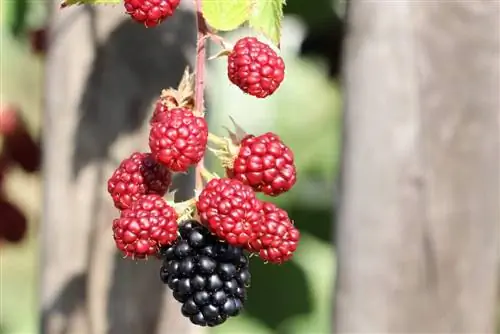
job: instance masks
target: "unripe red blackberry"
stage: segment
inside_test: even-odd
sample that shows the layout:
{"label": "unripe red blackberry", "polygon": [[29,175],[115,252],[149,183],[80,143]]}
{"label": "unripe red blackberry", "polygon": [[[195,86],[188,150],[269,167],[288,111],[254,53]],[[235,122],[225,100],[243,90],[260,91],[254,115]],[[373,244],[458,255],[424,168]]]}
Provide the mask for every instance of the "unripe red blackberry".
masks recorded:
{"label": "unripe red blackberry", "polygon": [[300,238],[300,232],[294,225],[290,219],[286,211],[269,202],[263,202],[264,218],[263,222],[258,225],[254,225],[253,236],[249,243],[247,248],[250,252],[257,253],[262,260],[278,264],[285,262],[291,259],[298,245]]}
{"label": "unripe red blackberry", "polygon": [[45,55],[47,51],[47,29],[48,28],[44,27],[40,28],[30,31],[29,34],[31,45],[31,51],[35,54],[41,55]]}
{"label": "unripe red blackberry", "polygon": [[252,225],[259,224],[263,221],[262,203],[257,198],[252,188],[244,184],[237,180],[225,178],[220,179],[216,178],[208,182],[205,187],[199,195],[197,203],[197,210],[202,223],[208,227],[210,231],[231,245],[243,247],[247,245],[252,236]]}
{"label": "unripe red blackberry", "polygon": [[5,105],[1,107],[0,114],[0,135],[4,136],[3,146],[4,154],[8,155],[11,161],[17,163],[25,172],[32,173],[38,171],[41,165],[41,152],[40,143],[34,139],[25,123],[19,110],[14,106]]}
{"label": "unripe red blackberry", "polygon": [[169,110],[169,109],[166,103],[165,104],[161,98],[156,102],[154,111],[150,121],[150,125],[157,122],[161,122],[165,120],[168,114]]}
{"label": "unripe red blackberry", "polygon": [[235,44],[233,49],[228,56],[228,76],[230,81],[246,93],[259,98],[264,98],[274,93],[278,88],[284,79],[285,71],[285,65],[283,59],[269,46],[253,37],[244,37]]}
{"label": "unripe red blackberry", "polygon": [[164,261],[160,274],[161,279],[173,292],[173,297],[182,304],[181,311],[184,316],[189,318],[194,325],[214,327],[223,323],[230,317],[237,316],[243,308],[246,299],[247,289],[250,285],[249,261],[242,249],[231,246],[219,240],[204,227],[196,221],[191,220],[180,224],[180,235],[172,246],[162,249]]}
{"label": "unripe red blackberry", "polygon": [[180,3],[180,0],[124,0],[124,4],[126,11],[134,21],[144,24],[147,28],[156,26],[172,15]]}
{"label": "unripe red blackberry", "polygon": [[140,260],[149,256],[156,255],[161,247],[169,245],[177,239],[177,220],[178,216],[174,208],[169,205],[162,197],[154,194],[150,194],[142,196],[132,203],[131,208],[121,211],[120,217],[113,221],[113,236],[117,247],[125,256]]}
{"label": "unripe red blackberry", "polygon": [[296,173],[296,168],[294,162],[294,155],[291,149],[283,143],[278,135],[269,132],[258,136],[248,135],[241,141],[238,152],[227,171],[229,177],[234,178],[252,187],[255,191],[263,193],[270,196],[276,196],[288,191],[293,187],[297,180]]}
{"label": "unripe red blackberry", "polygon": [[171,172],[165,167],[155,161],[150,153],[145,153],[135,152],[121,162],[120,166],[116,169],[108,181],[108,191],[113,199],[115,207],[121,210],[130,208],[133,202],[143,195],[148,194],[155,194],[163,196],[167,192],[172,180]]}
{"label": "unripe red blackberry", "polygon": [[175,108],[168,111],[168,116],[164,117],[161,121],[153,123],[150,131],[149,142],[149,146],[156,161],[162,164],[172,171],[177,172],[186,172],[190,166],[196,165],[203,157],[206,149],[208,136],[208,126],[206,120],[202,117],[195,115],[192,110],[185,108]]}
{"label": "unripe red blackberry", "polygon": [[15,243],[19,242],[25,237],[27,230],[28,223],[26,217],[22,211],[17,207],[5,199],[0,198],[0,238],[10,242]]}

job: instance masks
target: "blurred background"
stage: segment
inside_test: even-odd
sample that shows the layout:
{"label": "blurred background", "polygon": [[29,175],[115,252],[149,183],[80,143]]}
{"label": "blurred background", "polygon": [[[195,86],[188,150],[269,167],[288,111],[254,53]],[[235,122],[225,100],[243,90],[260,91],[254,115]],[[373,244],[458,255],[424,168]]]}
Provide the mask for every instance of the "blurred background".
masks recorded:
{"label": "blurred background", "polygon": [[[174,333],[195,332],[183,319],[158,277],[159,263],[122,264],[120,256],[114,253],[109,227],[116,213],[106,195],[106,180],[119,162],[133,150],[147,150],[147,121],[152,112],[151,107],[163,88],[176,85],[185,66],[193,62],[195,31],[190,5],[182,6],[173,18],[157,28],[148,30],[128,20],[120,6],[99,8],[79,7],[56,11],[57,4],[43,1],[1,0],[1,109],[0,211],[1,251],[0,334],[60,333]],[[299,179],[293,191],[273,200],[286,210],[302,232],[301,246],[292,261],[281,266],[266,265],[252,259],[252,285],[245,313],[210,332],[266,334],[277,333],[330,333],[334,327],[332,323],[336,269],[336,209],[338,205],[343,100],[340,85],[340,62],[345,34],[346,3],[342,1],[316,0],[314,4],[300,0],[287,0],[283,27],[282,52],[287,68],[286,79],[278,92],[268,99],[258,100],[244,95],[227,81],[224,60],[211,60],[208,66],[207,111],[212,132],[223,134],[231,116],[250,133],[277,132],[295,153]],[[483,236],[498,233],[498,201],[482,219],[492,224],[478,238],[485,246],[487,255],[478,255],[491,270],[482,271],[463,263],[446,267],[458,277],[465,271],[477,272],[478,281],[492,287],[482,294],[488,305],[496,303],[498,243]],[[388,310],[384,320],[369,322],[351,332],[428,332],[418,316],[419,325],[410,330],[403,320],[393,321]],[[442,314],[444,321],[431,332],[487,333],[493,331],[489,322],[476,319],[468,326]],[[347,295],[352,277],[377,281],[379,272],[372,263],[353,260],[353,267],[346,266],[344,281]],[[395,286],[376,289],[394,295],[408,287],[397,280],[405,275],[389,278]],[[433,296],[439,293],[424,289],[434,284],[424,281],[411,286],[415,293]],[[498,65],[483,63],[480,73],[490,73],[490,85],[498,75]],[[192,184],[187,175],[175,181],[186,195]],[[412,231],[399,230],[387,240],[405,245],[403,236]],[[440,300],[447,305],[463,305],[464,299],[450,300],[448,289]],[[498,62],[498,43],[492,42],[484,49]],[[359,303],[370,303],[370,291],[357,290]],[[251,32],[243,28],[224,37],[231,41]],[[450,41],[449,47],[458,53],[469,44]],[[491,183],[495,183],[498,166],[489,160],[490,166]],[[403,73],[391,86],[403,85],[410,79]],[[463,246],[478,250],[473,240],[459,239]],[[485,114],[498,111],[498,103],[485,106]],[[472,214],[469,222],[455,224],[457,228],[470,227],[476,217]],[[360,268],[372,268],[375,275],[362,277]],[[359,10],[357,21],[369,16],[370,9]],[[469,285],[457,283],[455,292],[459,295]],[[391,297],[372,308],[385,310]],[[490,204],[500,197],[490,188]],[[496,313],[494,306],[487,311],[478,306],[477,312]],[[373,224],[367,233],[379,237]],[[389,127],[380,126],[380,134],[392,131]],[[370,314],[370,305],[356,315]],[[462,307],[456,317],[468,313],[467,307]],[[498,16],[489,14],[491,28]],[[450,242],[444,251],[460,247]],[[413,260],[407,258],[395,266],[403,266]],[[489,149],[498,155],[496,142]],[[479,41],[474,47],[479,54],[482,47]],[[347,310],[354,304],[344,303],[341,308]],[[443,126],[455,121],[442,118]],[[396,43],[395,49],[412,47]],[[215,161],[208,160],[214,170],[218,170]],[[440,284],[446,284],[446,275],[439,279]],[[354,237],[346,230],[340,231],[347,237]],[[372,188],[365,195],[376,197]],[[41,172],[41,154],[46,158]],[[480,194],[486,190],[478,188],[473,190]],[[399,253],[391,247],[386,253]],[[393,17],[403,13],[393,10]],[[214,47],[208,50],[213,54],[218,50]],[[372,79],[384,81],[383,75]],[[349,239],[355,246],[359,240]],[[451,10],[458,16],[466,14]],[[353,59],[359,55],[351,50]],[[353,135],[352,146],[358,142]],[[490,133],[500,133],[496,127]]]}

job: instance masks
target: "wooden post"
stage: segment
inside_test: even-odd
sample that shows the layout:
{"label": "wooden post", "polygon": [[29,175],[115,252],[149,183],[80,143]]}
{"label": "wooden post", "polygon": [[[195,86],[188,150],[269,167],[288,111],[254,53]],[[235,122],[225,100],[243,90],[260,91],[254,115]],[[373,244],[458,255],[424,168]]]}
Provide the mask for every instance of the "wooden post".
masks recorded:
{"label": "wooden post", "polygon": [[[185,53],[195,47],[195,20],[192,12],[180,8],[174,17],[155,29],[148,29],[130,20],[119,6],[102,6],[96,7],[78,6],[57,10],[59,1],[51,1],[53,10],[49,36],[50,48],[46,61],[46,94],[44,124],[44,202],[41,262],[41,299],[42,317],[41,332],[49,334],[70,333],[121,333],[199,333],[199,329],[189,323],[180,313],[180,305],[174,303],[159,277],[160,261],[152,259],[146,262],[124,260],[115,250],[112,239],[111,222],[118,214],[107,193],[107,179],[122,159],[136,151],[147,151],[148,122],[154,101],[164,87],[176,86],[187,64],[191,61]],[[190,177],[180,183],[185,193],[194,186]]]}
{"label": "wooden post", "polygon": [[423,1],[353,1],[350,6],[344,77],[346,103],[340,212],[338,231],[338,273],[334,326],[337,333],[494,333],[498,275],[500,203],[500,131],[499,126],[500,104],[500,4],[495,1],[446,1],[434,3]]}

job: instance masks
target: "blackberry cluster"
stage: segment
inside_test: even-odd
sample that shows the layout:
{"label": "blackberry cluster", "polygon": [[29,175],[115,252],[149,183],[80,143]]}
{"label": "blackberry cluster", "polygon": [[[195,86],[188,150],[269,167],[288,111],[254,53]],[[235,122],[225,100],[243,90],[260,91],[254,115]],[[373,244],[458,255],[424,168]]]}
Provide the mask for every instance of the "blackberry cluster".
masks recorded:
{"label": "blackberry cluster", "polygon": [[249,261],[243,250],[223,242],[210,233],[209,230],[194,220],[189,220],[180,224],[179,231],[180,235],[174,244],[161,250],[161,254],[164,260],[160,275],[162,281],[172,289],[174,298],[182,304],[181,313],[195,325],[212,327],[222,324],[230,317],[237,316],[243,308],[246,298],[246,290],[250,285]]}

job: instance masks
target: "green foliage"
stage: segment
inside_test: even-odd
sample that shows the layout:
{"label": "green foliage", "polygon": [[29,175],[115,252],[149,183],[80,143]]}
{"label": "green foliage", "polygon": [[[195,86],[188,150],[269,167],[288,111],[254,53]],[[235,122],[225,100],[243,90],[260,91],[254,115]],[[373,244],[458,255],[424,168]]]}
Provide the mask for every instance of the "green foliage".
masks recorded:
{"label": "green foliage", "polygon": [[281,24],[283,17],[283,7],[286,1],[282,0],[260,0],[255,2],[252,13],[249,19],[249,23],[252,28],[264,35],[277,45],[280,45],[281,29]]}
{"label": "green foliage", "polygon": [[24,32],[27,20],[27,17],[30,6],[30,2],[27,0],[17,0],[13,1],[4,1],[5,15],[6,23],[10,32],[15,36],[19,36],[23,32]]}
{"label": "green foliage", "polygon": [[211,0],[202,0],[202,10],[204,18],[211,27],[221,31],[230,31],[236,29],[246,21],[247,21],[250,13],[252,4],[251,0],[237,0],[227,1],[221,0],[217,1]]}
{"label": "green foliage", "polygon": [[281,33],[281,24],[283,17],[283,7],[285,4],[285,0],[234,0],[230,1],[224,0],[202,0],[202,10],[204,18],[213,29],[223,31],[230,31],[235,29],[247,22],[253,30],[265,36],[275,44],[279,46]]}
{"label": "green foliage", "polygon": [[305,22],[308,27],[313,28],[319,27],[328,24],[334,14],[333,8],[332,4],[342,0],[314,0],[314,5],[307,1],[303,0],[288,0],[284,10],[285,15],[290,14],[299,16]]}

